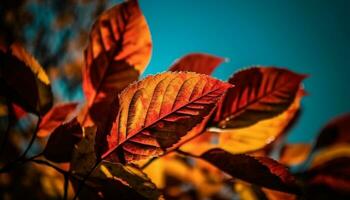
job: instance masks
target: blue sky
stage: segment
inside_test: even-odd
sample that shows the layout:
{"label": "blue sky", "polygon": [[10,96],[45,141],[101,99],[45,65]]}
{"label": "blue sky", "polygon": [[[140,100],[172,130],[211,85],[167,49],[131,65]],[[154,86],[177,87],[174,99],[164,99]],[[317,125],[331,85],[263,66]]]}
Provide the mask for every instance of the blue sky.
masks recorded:
{"label": "blue sky", "polygon": [[185,0],[168,1],[154,0],[140,0],[140,5],[151,29],[154,47],[151,62],[144,75],[165,71],[174,60],[190,52],[204,52],[230,58],[230,62],[222,65],[215,71],[214,76],[221,79],[225,80],[238,69],[257,64],[285,67],[300,73],[305,73],[311,75],[305,82],[305,86],[309,94],[302,102],[303,112],[298,123],[292,131],[288,138],[292,142],[311,141],[325,123],[332,118],[340,114],[350,111],[350,92],[348,80],[350,75],[350,1],[343,0],[327,1],[310,0],[306,1],[296,0],[267,0],[263,1],[255,0],[243,1],[229,0],[223,1],[195,0],[191,1]]}

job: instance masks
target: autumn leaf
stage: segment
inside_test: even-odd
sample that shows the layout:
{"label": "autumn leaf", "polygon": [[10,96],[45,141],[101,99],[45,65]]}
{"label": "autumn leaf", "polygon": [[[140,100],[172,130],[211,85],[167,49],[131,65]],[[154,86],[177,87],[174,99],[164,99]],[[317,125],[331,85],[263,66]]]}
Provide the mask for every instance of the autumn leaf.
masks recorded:
{"label": "autumn leaf", "polygon": [[216,119],[220,128],[243,128],[255,124],[261,120],[270,118],[276,116],[284,111],[292,104],[297,93],[300,87],[301,82],[306,76],[295,73],[286,69],[271,67],[255,67],[240,71],[230,78],[228,82],[237,86],[228,91],[221,105],[217,114]]}
{"label": "autumn leaf", "polygon": [[211,75],[215,68],[219,66],[224,60],[224,59],[213,55],[202,53],[193,53],[185,56],[175,61],[175,63],[170,67],[169,71],[187,71],[199,73],[209,75]]}
{"label": "autumn leaf", "polygon": [[74,119],[67,123],[59,126],[53,131],[49,138],[45,148],[44,151],[44,156],[49,160],[56,162],[69,162],[71,159],[74,147],[81,139],[82,137],[82,131],[81,127],[76,118],[74,118]]}
{"label": "autumn leaf", "polygon": [[4,87],[6,95],[12,101],[24,108],[28,111],[37,114],[43,115],[52,107],[52,95],[50,86],[50,82],[46,73],[37,61],[24,49],[20,45],[16,43],[7,48],[2,48],[0,51],[0,82]]}
{"label": "autumn leaf", "polygon": [[83,68],[83,88],[87,102],[87,108],[81,119],[83,127],[92,123],[87,119],[92,119],[98,127],[96,149],[98,154],[105,150],[106,142],[106,135],[109,131],[115,118],[116,112],[108,112],[111,110],[117,110],[119,104],[117,96],[119,92],[132,82],[136,81],[150,60],[152,45],[150,32],[146,21],[142,13],[136,0],[131,0],[115,6],[107,10],[97,19],[92,28],[88,45],[85,51],[85,65]]}
{"label": "autumn leaf", "polygon": [[250,126],[241,128],[227,129],[220,130],[218,134],[218,146],[221,148],[234,154],[252,152],[263,148],[273,143],[275,140],[286,132],[287,132],[288,128],[293,125],[298,114],[300,108],[301,100],[305,93],[303,89],[299,89],[293,101],[289,107],[284,111],[280,114],[274,117],[267,119],[262,120]]}
{"label": "autumn leaf", "polygon": [[289,166],[296,165],[303,163],[308,157],[311,151],[311,145],[309,144],[301,143],[297,143],[295,144],[285,144],[281,149],[279,161],[284,164]]}
{"label": "autumn leaf", "polygon": [[[305,199],[311,199],[311,197],[314,191],[323,191],[320,193],[316,193],[315,197],[321,197],[325,199],[347,199],[350,195],[350,159],[349,155],[345,156],[338,156],[321,163],[305,172],[300,175],[301,178],[304,179],[306,186],[306,195],[310,197]],[[325,197],[328,196],[328,198]]]}
{"label": "autumn leaf", "polygon": [[264,187],[285,192],[292,193],[298,192],[295,184],[295,180],[293,176],[289,173],[286,167],[271,159],[267,157],[255,157],[243,154],[238,154],[234,155],[221,149],[213,149],[208,151],[201,155],[201,159],[202,158],[217,167],[223,171],[236,178]]}
{"label": "autumn leaf", "polygon": [[66,103],[64,104],[60,104],[55,106],[47,113],[45,115],[42,119],[40,124],[39,125],[39,131],[37,132],[37,136],[40,137],[46,137],[51,134],[53,130],[63,123],[68,119],[70,114],[75,110],[78,104],[76,103]]}
{"label": "autumn leaf", "polygon": [[333,145],[348,144],[350,143],[350,113],[347,113],[332,120],[323,128],[316,141],[315,145],[314,150],[318,150],[324,148],[326,148]]}
{"label": "autumn leaf", "polygon": [[[279,137],[285,133],[294,123],[299,111],[301,100],[305,93],[303,89],[299,89],[297,95],[292,103],[287,110],[277,116],[268,119],[262,120],[253,125],[244,128],[228,129],[208,129],[211,131],[206,131],[197,137],[191,140],[180,147],[183,151],[189,152],[195,155],[200,155],[206,151],[215,148],[220,148],[234,154],[245,153],[249,153],[266,148],[274,142]],[[218,141],[215,143],[211,142],[213,141]]]}
{"label": "autumn leaf", "polygon": [[[120,189],[119,194],[126,195],[130,195],[131,192],[136,191],[143,196],[149,199],[162,199],[161,195],[157,188],[143,172],[135,166],[131,165],[123,165],[119,163],[113,163],[106,161],[101,161],[91,175],[88,181],[94,185],[98,185],[102,183],[115,186],[116,187],[103,187],[98,189],[104,193],[108,193],[110,195],[116,190]],[[83,177],[88,174],[95,164],[97,160],[94,147],[96,131],[96,127],[84,127],[83,129],[84,137],[74,148],[73,156],[71,162],[71,167],[70,171],[74,174]],[[126,186],[134,190],[129,190],[125,189],[125,185]]]}
{"label": "autumn leaf", "polygon": [[231,85],[212,78],[206,75],[202,75],[190,72],[182,73],[167,72],[160,75],[150,76],[139,82],[131,85],[120,94],[120,106],[117,118],[113,126],[112,131],[108,137],[109,149],[102,157],[111,160],[126,162],[153,157],[162,154],[167,150],[175,147],[177,142],[189,131],[203,120],[215,107],[218,100]]}
{"label": "autumn leaf", "polygon": [[293,194],[287,193],[282,192],[268,189],[266,188],[262,188],[262,190],[265,194],[267,199],[270,200],[297,200],[297,196]]}

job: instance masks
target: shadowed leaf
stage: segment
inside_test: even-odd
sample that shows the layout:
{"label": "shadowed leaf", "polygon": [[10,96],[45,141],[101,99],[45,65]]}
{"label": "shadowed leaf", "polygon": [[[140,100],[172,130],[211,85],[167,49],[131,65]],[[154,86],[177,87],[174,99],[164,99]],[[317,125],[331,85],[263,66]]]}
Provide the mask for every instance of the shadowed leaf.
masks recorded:
{"label": "shadowed leaf", "polygon": [[224,59],[219,57],[208,54],[200,53],[193,53],[185,56],[175,61],[175,63],[170,67],[169,71],[187,71],[199,73],[209,75],[211,75],[217,66],[221,64],[224,60]]}
{"label": "shadowed leaf", "polygon": [[324,191],[329,191],[329,194],[334,194],[334,198],[336,198],[336,195],[343,194],[350,198],[350,159],[349,155],[345,156],[339,156],[322,163],[319,163],[318,165],[311,168],[306,173],[302,174],[302,178],[306,180],[307,188],[308,190],[324,188]]}
{"label": "shadowed leaf", "polygon": [[[214,109],[218,100],[231,85],[217,80],[205,75],[198,74],[190,72],[182,73],[167,72],[162,74],[148,77],[141,81],[130,86],[121,93],[120,98],[121,105],[118,112],[118,116],[113,126],[112,131],[108,138],[109,146],[109,151],[105,153],[103,157],[109,156],[109,159],[124,162],[128,162],[155,156],[162,154],[167,150],[171,148],[175,148],[177,142],[190,131],[193,127],[202,122],[204,118]],[[118,147],[119,151],[116,151]]]}
{"label": "shadowed leaf", "polygon": [[229,89],[222,103],[217,114],[216,119],[219,123],[219,128],[240,128],[252,125],[264,119],[267,119],[276,116],[286,110],[292,103],[300,87],[301,81],[307,76],[303,75],[297,74],[288,70],[274,67],[255,67],[240,71],[230,78],[229,83],[236,85],[237,87]]}
{"label": "shadowed leaf", "polygon": [[206,152],[200,157],[234,177],[257,185],[272,189],[286,192],[293,193],[297,192],[295,181],[294,177],[289,173],[286,167],[271,159],[267,157],[255,157],[247,155],[241,154],[234,155],[230,153],[220,149],[213,149]]}
{"label": "shadowed leaf", "polygon": [[314,149],[315,150],[338,144],[349,144],[350,142],[350,113],[347,113],[334,119],[327,124],[322,130],[320,134],[317,139]]}
{"label": "shadowed leaf", "polygon": [[[135,166],[129,165],[123,165],[119,163],[113,163],[106,161],[102,161],[90,176],[88,182],[94,185],[94,189],[102,192],[105,197],[115,196],[113,195],[113,191],[118,190],[117,194],[125,196],[131,195],[131,197],[136,196],[131,193],[135,191],[148,199],[161,199],[161,195],[154,184],[150,180],[142,171]],[[73,156],[71,163],[71,173],[84,177],[90,171],[97,161],[95,152],[94,151],[96,128],[92,127],[83,127],[84,136],[82,140],[75,146]],[[116,186],[114,187],[106,187],[106,184]],[[132,188],[133,190],[127,189]]]}
{"label": "shadowed leaf", "polygon": [[0,49],[0,83],[5,85],[4,87],[6,95],[14,102],[27,110],[27,111],[42,115],[46,113],[52,107],[52,96],[49,79],[45,72],[37,61],[26,51],[18,44],[13,44],[8,48]]}
{"label": "shadowed leaf", "polygon": [[82,131],[81,127],[76,118],[73,119],[73,120],[65,124],[63,124],[59,126],[54,130],[50,136],[44,151],[44,156],[49,160],[56,162],[69,162],[71,159],[73,151],[74,146],[81,140],[82,136]]}
{"label": "shadowed leaf", "polygon": [[85,67],[83,67],[83,88],[87,101],[87,109],[82,118],[80,118],[83,126],[90,124],[89,119],[92,119],[97,127],[96,149],[98,154],[105,150],[103,147],[107,146],[105,136],[109,131],[115,118],[116,112],[108,112],[111,110],[117,110],[119,104],[117,96],[119,92],[132,82],[136,81],[150,60],[152,45],[150,32],[146,21],[142,13],[136,0],[131,0],[115,6],[102,13],[94,24],[91,31],[88,45],[85,51]]}
{"label": "shadowed leaf", "polygon": [[39,130],[37,134],[38,137],[46,137],[51,134],[53,130],[67,120],[69,115],[75,110],[78,104],[76,103],[66,103],[64,104],[56,105],[43,117],[41,122],[39,126]]}

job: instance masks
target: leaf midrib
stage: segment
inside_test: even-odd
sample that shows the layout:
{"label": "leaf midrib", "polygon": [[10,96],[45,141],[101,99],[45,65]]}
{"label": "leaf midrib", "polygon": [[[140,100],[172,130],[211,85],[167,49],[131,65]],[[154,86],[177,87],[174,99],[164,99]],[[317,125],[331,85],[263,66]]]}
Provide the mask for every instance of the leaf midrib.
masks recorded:
{"label": "leaf midrib", "polygon": [[[114,147],[109,150],[102,155],[102,159],[104,159],[110,155],[112,153],[120,146],[124,144],[126,142],[131,138],[142,132],[146,129],[162,120],[168,116],[189,105],[211,93],[221,89],[222,88],[218,87],[217,88],[208,92],[203,94],[203,95],[192,100],[181,106],[180,106],[174,110],[164,115],[148,125],[144,127],[138,131],[134,133],[134,134],[127,138],[123,141],[118,144]],[[198,125],[200,123],[199,121]]]}

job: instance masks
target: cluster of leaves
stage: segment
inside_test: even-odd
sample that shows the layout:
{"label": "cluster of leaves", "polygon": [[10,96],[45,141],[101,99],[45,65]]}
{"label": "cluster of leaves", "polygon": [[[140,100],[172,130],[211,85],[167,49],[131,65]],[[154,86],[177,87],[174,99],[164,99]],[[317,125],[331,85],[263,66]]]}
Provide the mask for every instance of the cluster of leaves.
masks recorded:
{"label": "cluster of leaves", "polygon": [[[13,169],[27,162],[34,163],[37,171],[44,171],[42,167],[49,167],[53,170],[47,176],[52,181],[51,188],[60,183],[59,193],[50,193],[52,199],[60,195],[65,199],[200,199],[204,198],[219,199],[229,199],[238,194],[243,199],[294,199],[298,198],[313,199],[315,191],[325,188],[326,193],[346,198],[350,191],[349,156],[349,115],[345,116],[329,124],[320,135],[314,148],[306,144],[287,144],[277,150],[278,143],[299,115],[301,98],[306,94],[301,83],[306,76],[282,68],[257,66],[238,71],[226,82],[210,77],[214,69],[223,62],[223,58],[201,53],[189,54],[178,60],[165,72],[138,80],[150,60],[152,48],[151,33],[136,0],[131,0],[115,6],[102,13],[93,25],[85,53],[85,65],[82,72],[85,103],[81,104],[73,102],[54,105],[49,78],[38,62],[18,44],[0,45],[0,98],[1,136],[5,144],[16,122],[31,112],[37,117],[37,123],[26,149],[15,159],[1,165],[0,174],[12,173]],[[305,161],[312,163],[310,168],[292,175],[286,166],[299,164]],[[45,146],[41,152],[33,156],[27,156],[36,140],[42,140]],[[280,154],[280,163],[269,157],[274,149]],[[1,185],[11,185],[2,180]]]}

